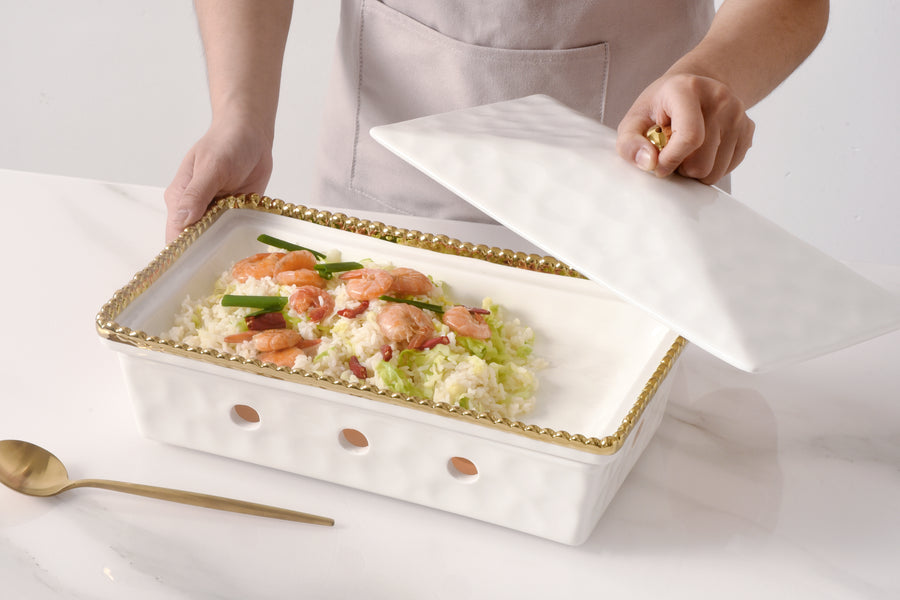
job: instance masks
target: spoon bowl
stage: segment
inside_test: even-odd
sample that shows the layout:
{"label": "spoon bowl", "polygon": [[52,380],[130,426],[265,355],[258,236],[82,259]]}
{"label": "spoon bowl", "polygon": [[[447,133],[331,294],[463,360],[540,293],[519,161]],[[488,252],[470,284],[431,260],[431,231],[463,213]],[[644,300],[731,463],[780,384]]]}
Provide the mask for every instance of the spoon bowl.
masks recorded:
{"label": "spoon bowl", "polygon": [[167,488],[99,479],[70,480],[64,464],[54,455],[40,446],[22,440],[1,440],[0,445],[0,481],[9,488],[24,494],[43,497],[52,496],[76,487],[94,487],[197,506],[272,518],[330,526],[334,524],[333,519],[286,509],[216,496]]}
{"label": "spoon bowl", "polygon": [[24,441],[14,440],[2,440],[0,444],[0,481],[8,487],[24,494],[35,496],[50,496],[60,493],[69,482],[67,470],[63,464],[56,456],[40,447]]}

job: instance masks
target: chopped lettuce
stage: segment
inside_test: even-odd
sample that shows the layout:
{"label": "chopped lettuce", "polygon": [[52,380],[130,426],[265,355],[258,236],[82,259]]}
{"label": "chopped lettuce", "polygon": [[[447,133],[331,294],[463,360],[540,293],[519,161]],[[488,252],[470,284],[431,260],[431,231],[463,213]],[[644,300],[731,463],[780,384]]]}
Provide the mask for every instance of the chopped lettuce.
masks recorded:
{"label": "chopped lettuce", "polygon": [[384,382],[387,387],[392,391],[412,396],[421,396],[423,391],[420,387],[416,386],[403,371],[386,360],[376,364],[375,371]]}

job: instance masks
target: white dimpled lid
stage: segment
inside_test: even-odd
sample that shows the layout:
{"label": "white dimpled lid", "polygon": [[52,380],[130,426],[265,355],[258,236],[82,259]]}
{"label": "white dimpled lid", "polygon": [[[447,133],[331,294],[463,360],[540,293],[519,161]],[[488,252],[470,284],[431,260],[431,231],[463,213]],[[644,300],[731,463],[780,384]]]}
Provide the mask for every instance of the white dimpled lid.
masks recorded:
{"label": "white dimpled lid", "polygon": [[478,208],[543,249],[657,318],[693,343],[740,369],[756,372],[836,350],[900,327],[900,300],[832,258],[781,229],[719,189],[677,176],[661,178],[642,172],[619,157],[615,149],[616,132],[544,95],[525,98],[446,113],[374,128],[371,133],[380,143]]}

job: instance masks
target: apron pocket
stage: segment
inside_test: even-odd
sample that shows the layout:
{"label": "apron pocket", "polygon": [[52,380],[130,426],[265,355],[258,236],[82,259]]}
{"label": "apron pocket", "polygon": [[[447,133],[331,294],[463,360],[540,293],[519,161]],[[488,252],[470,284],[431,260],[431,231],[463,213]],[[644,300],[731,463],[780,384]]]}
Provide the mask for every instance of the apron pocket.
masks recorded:
{"label": "apron pocket", "polygon": [[363,0],[359,36],[359,71],[354,148],[349,182],[352,189],[395,211],[411,213],[409,202],[415,202],[416,213],[447,218],[470,218],[466,211],[478,211],[453,196],[460,205],[457,209],[443,210],[442,201],[433,197],[440,186],[380,146],[368,133],[371,127],[437,113],[536,94],[546,94],[591,117],[602,120],[605,101],[609,51],[606,43],[571,49],[529,50],[494,48],[469,44],[448,37],[375,0]]}

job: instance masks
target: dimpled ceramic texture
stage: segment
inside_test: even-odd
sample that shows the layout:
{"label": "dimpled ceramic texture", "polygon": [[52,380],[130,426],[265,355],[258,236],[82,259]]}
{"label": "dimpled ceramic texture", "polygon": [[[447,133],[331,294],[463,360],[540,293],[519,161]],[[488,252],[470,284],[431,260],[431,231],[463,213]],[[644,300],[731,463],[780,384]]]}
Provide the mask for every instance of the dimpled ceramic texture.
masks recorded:
{"label": "dimpled ceramic texture", "polygon": [[[361,400],[329,390],[297,389],[297,384],[212,370],[171,357],[140,355],[128,346],[117,348],[142,435],[155,440],[300,474],[470,517],[570,545],[584,543],[655,432],[662,418],[672,379],[667,377],[622,450],[611,456],[591,456],[579,451],[545,452],[538,443],[527,449],[496,435],[484,435],[477,426],[466,427],[435,416]],[[471,460],[479,470],[474,478],[453,473],[447,461],[456,455]],[[369,446],[362,450],[341,443],[340,431],[350,427],[366,435]],[[251,405],[261,417],[258,424],[241,422],[231,411],[235,404]]]}
{"label": "dimpled ceramic texture", "polygon": [[617,155],[615,131],[572,110],[545,95],[529,97],[373,128],[372,135],[389,149],[517,233],[659,319],[693,343],[741,369],[753,372],[830,352],[900,327],[900,300],[747,208],[723,190],[677,176],[662,179],[638,170]]}
{"label": "dimpled ceramic texture", "polygon": [[[567,544],[584,542],[655,432],[663,416],[674,370],[683,341],[672,331],[589,280],[527,270],[381,240],[284,216],[265,203],[259,210],[229,209],[204,218],[189,235],[174,243],[185,250],[170,260],[168,249],[115,295],[98,316],[98,327],[105,341],[118,353],[140,431],[148,438],[304,475],[478,519]],[[340,249],[344,260],[371,258],[417,269],[451,285],[454,297],[473,305],[487,294],[536,331],[535,353],[550,363],[539,374],[541,385],[535,410],[514,424],[371,393],[211,351],[179,345],[164,338],[185,295],[197,298],[210,293],[215,279],[236,260],[266,248],[255,240],[261,232],[318,249]],[[478,470],[472,477],[450,467],[454,457],[468,459]],[[356,447],[340,434],[349,428],[363,434],[368,444]],[[258,422],[241,418],[240,405],[256,410]],[[612,446],[590,445],[589,438],[616,438]],[[551,432],[579,434],[581,442]],[[531,426],[548,429],[539,433],[525,431]],[[294,214],[289,206],[276,209]]]}

